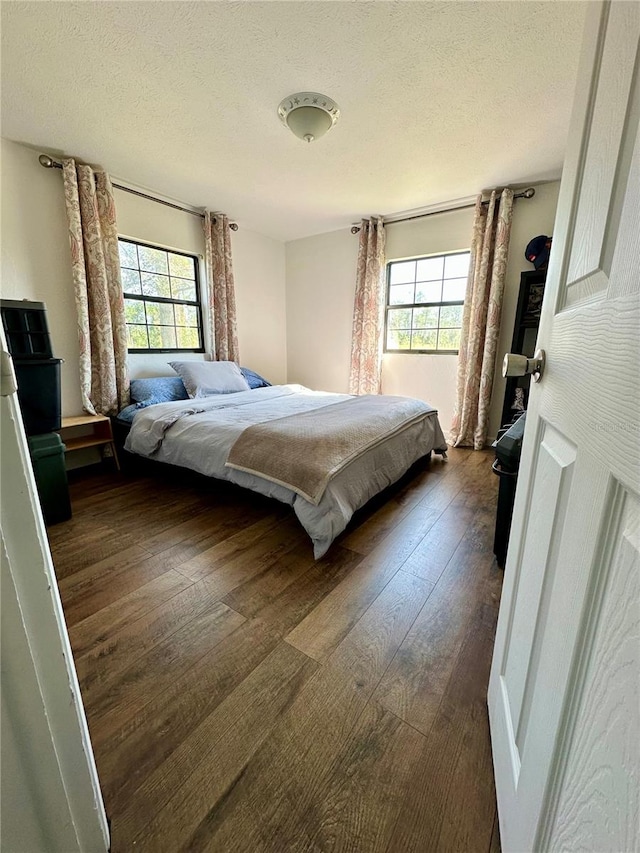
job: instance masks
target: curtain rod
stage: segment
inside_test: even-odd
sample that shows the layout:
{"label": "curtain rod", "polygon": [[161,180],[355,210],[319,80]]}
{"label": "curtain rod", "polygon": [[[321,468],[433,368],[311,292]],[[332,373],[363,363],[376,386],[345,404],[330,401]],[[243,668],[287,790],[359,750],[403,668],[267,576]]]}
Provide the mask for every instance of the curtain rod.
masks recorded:
{"label": "curtain rod", "polygon": [[[170,202],[154,196],[114,182],[111,183],[113,187],[125,192],[189,214],[204,219],[204,214],[200,212],[192,210],[184,206]],[[39,156],[39,162],[43,167],[48,168],[62,169],[62,163],[56,161],[48,155],[43,154]],[[232,222],[228,227],[233,231],[238,231],[238,223]]]}
{"label": "curtain rod", "polygon": [[[383,223],[388,225],[424,218],[438,214],[471,208],[474,208],[476,203],[471,203],[437,210],[391,220],[385,222],[383,217]],[[514,200],[518,198],[532,198],[535,194],[535,188],[529,187],[521,192],[514,194]],[[351,233],[356,234],[360,232],[361,226],[355,225],[351,227]],[[484,200],[481,205],[487,205],[490,201]]]}

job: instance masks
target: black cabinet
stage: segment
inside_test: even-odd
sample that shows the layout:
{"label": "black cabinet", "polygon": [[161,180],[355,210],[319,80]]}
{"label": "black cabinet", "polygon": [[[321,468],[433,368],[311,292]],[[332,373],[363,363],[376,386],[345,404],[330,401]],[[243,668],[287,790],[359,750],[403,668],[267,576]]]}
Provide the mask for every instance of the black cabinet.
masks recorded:
{"label": "black cabinet", "polygon": [[71,518],[71,512],[64,456],[65,447],[56,431],[61,428],[61,407],[60,360],[53,357],[44,303],[25,300],[4,300],[0,301],[0,315],[9,350],[13,361],[17,382],[17,395],[27,436],[34,475],[44,517],[47,524],[52,524]]}
{"label": "black cabinet", "polygon": [[0,300],[0,312],[10,354],[14,364],[18,389],[18,397],[27,436],[41,435],[60,429],[61,421],[61,395],[60,372],[61,360],[53,357],[44,303],[25,300]]}
{"label": "black cabinet", "polygon": [[[512,353],[533,357],[535,350],[547,270],[532,270],[521,273],[520,288],[511,347]],[[531,375],[521,377],[510,377],[506,379],[505,394],[501,422],[505,424],[511,421],[517,412],[525,410],[527,406]]]}
{"label": "black cabinet", "polygon": [[39,360],[52,358],[52,347],[47,323],[45,303],[25,300],[13,300],[3,299],[0,304],[1,315],[9,351],[14,361],[23,360]]}

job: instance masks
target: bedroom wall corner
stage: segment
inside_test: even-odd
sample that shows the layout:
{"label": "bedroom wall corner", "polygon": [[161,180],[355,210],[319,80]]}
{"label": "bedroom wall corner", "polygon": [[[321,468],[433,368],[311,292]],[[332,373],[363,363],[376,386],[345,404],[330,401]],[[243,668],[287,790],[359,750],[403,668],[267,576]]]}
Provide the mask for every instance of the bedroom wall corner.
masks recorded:
{"label": "bedroom wall corner", "polygon": [[[318,389],[346,393],[348,389],[358,238],[346,229],[300,239],[286,243],[288,379]],[[383,358],[382,393],[410,396],[425,400],[439,409],[442,426],[448,430],[455,394],[456,356],[384,354]],[[467,248],[471,230],[473,211],[456,211],[435,217],[387,226],[387,260]]]}
{"label": "bedroom wall corner", "polygon": [[[347,392],[358,238],[345,229],[300,239],[286,243],[286,292],[288,381],[335,392]],[[552,234],[560,181],[535,184],[536,194],[532,199],[516,202],[513,220],[490,417],[489,438],[494,438],[500,425],[505,383],[500,372],[503,356],[510,348],[518,296],[521,271],[533,268],[524,258],[524,249],[531,238],[539,234]],[[383,356],[382,393],[411,396],[425,400],[438,409],[443,430],[447,433],[450,427],[455,401],[457,355],[388,353]],[[474,209],[468,208],[405,222],[391,223],[387,226],[386,259],[391,260],[469,249]]]}
{"label": "bedroom wall corner", "polygon": [[232,235],[232,240],[238,323],[239,345],[242,364],[264,376],[273,384],[284,384],[287,380],[287,334],[286,309],[285,243],[246,229],[241,228]]}
{"label": "bedroom wall corner", "polygon": [[2,298],[45,301],[54,355],[64,360],[61,373],[63,415],[81,414],[82,408],[79,383],[77,326],[66,215],[60,175],[42,168],[38,161],[38,151],[2,138],[0,153],[0,186],[2,198],[0,227],[1,243],[0,265]]}
{"label": "bedroom wall corner", "polygon": [[348,391],[353,306],[358,245],[358,240],[348,228],[291,241],[286,244],[286,312],[287,334],[287,373],[289,382],[297,382],[312,388],[341,393]]}
{"label": "bedroom wall corner", "polygon": [[[62,412],[65,417],[82,413],[79,383],[77,325],[63,188],[59,172],[43,169],[37,159],[42,151],[2,138],[0,153],[0,185],[2,193],[1,219],[0,292],[4,298],[38,300],[46,303],[54,354],[62,359]],[[240,222],[240,230],[232,234],[240,346],[243,364],[261,373],[274,383],[286,382],[285,243],[243,229]],[[204,238],[201,221],[198,217],[116,190],[119,233],[124,236],[204,256]],[[129,355],[131,377],[168,375],[172,372],[167,363],[172,359],[172,353]],[[203,359],[203,354],[181,353],[180,359]]]}

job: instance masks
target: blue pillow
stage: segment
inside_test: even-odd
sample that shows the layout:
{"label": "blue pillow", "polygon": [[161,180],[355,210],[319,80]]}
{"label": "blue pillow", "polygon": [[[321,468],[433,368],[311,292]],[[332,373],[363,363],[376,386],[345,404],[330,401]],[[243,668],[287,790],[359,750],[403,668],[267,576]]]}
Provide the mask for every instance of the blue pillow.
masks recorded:
{"label": "blue pillow", "polygon": [[262,387],[270,387],[272,383],[269,382],[261,376],[253,371],[241,366],[240,370],[251,389],[254,389]]}
{"label": "blue pillow", "polygon": [[131,401],[141,408],[157,403],[189,399],[187,391],[180,377],[170,376],[166,377],[156,377],[131,380],[130,387]]}

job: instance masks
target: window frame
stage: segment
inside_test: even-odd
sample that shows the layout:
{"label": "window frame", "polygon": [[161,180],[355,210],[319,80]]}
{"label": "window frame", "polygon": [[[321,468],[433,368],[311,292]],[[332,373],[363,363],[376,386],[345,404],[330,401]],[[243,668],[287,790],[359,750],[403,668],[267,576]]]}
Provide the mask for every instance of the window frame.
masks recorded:
{"label": "window frame", "polygon": [[[146,248],[162,251],[168,254],[180,255],[193,261],[195,276],[194,281],[196,296],[195,301],[131,293],[126,292],[123,285],[123,299],[133,299],[143,302],[156,302],[175,305],[186,305],[196,308],[198,319],[199,346],[195,348],[149,348],[127,348],[127,352],[131,354],[176,353],[206,353],[202,303],[202,293],[200,283],[200,269],[199,256],[191,253],[130,238],[124,235],[118,235],[118,243],[123,242]],[[124,268],[119,258],[120,270]],[[158,274],[151,271],[144,271],[153,274]],[[149,324],[147,321],[144,325],[148,328]],[[171,328],[180,328],[174,324]],[[136,271],[141,272],[139,266]]]}
{"label": "window frame", "polygon": [[[436,258],[445,258],[460,255],[470,255],[470,249],[445,252],[428,255],[424,255],[387,261],[386,269],[385,309],[384,326],[383,353],[400,354],[459,355],[459,349],[392,349],[387,347],[389,310],[457,306],[464,306],[464,300],[443,301],[419,303],[390,304],[391,268],[393,264],[409,261],[418,261]],[[435,331],[440,331],[440,324]]]}

